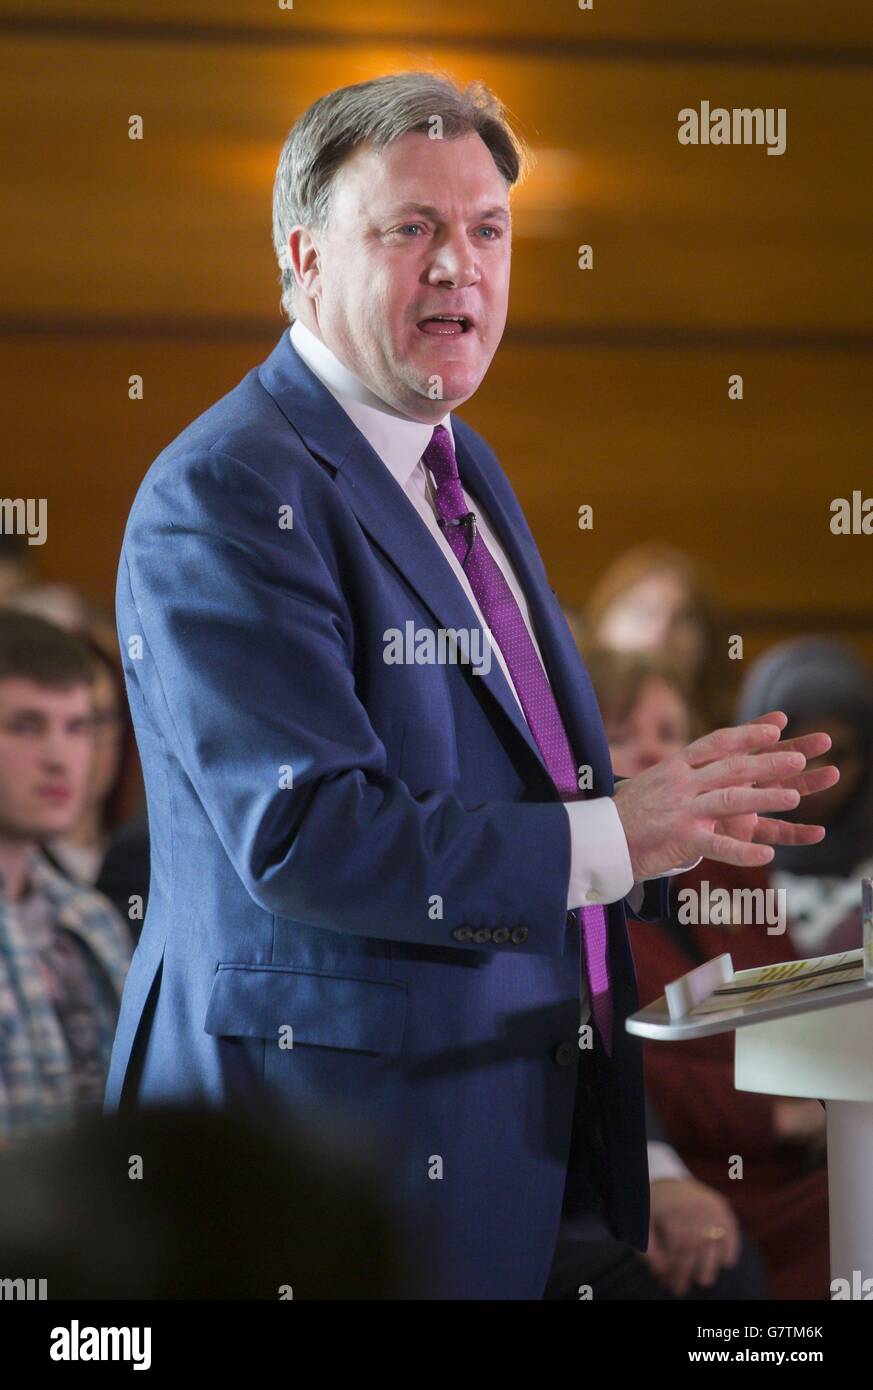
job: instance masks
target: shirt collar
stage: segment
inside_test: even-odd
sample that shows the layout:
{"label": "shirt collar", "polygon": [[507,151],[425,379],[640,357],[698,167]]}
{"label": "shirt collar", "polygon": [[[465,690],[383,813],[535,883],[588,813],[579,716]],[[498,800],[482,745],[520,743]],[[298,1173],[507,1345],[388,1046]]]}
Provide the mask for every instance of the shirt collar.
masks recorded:
{"label": "shirt collar", "polygon": [[[299,320],[295,320],[289,331],[292,344],[303,361],[331,393],[392,474],[401,487],[405,488],[432,437],[434,425],[408,419],[377,396],[337,358],[327,345]],[[447,428],[454,444],[450,412],[440,422]]]}
{"label": "shirt collar", "polygon": [[[44,893],[54,885],[61,877],[52,867],[39,846],[35,844],[29,854],[26,867],[25,886],[23,898],[28,898],[34,895]],[[0,872],[0,899],[5,898],[6,888],[6,880],[1,870]]]}

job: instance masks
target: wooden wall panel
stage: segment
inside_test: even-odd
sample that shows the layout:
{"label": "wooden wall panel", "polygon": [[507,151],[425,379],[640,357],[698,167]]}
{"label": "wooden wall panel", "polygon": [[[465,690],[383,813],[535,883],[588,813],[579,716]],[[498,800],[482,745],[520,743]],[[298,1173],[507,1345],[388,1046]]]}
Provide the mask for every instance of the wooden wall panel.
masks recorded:
{"label": "wooden wall panel", "polygon": [[[405,66],[445,67],[463,80],[481,76],[501,94],[539,156],[534,174],[516,195],[512,305],[507,335],[482,388],[461,413],[493,442],[516,486],[558,591],[577,605],[616,548],[653,536],[684,546],[699,562],[751,647],[804,626],[843,632],[873,656],[873,537],[833,537],[828,527],[830,499],[873,490],[869,461],[873,400],[873,194],[867,143],[873,115],[873,11],[866,5],[795,0],[600,4],[588,15],[571,5],[409,4],[296,1],[293,12],[240,0],[95,0],[72,9],[58,0],[32,0],[27,9],[0,0],[0,109],[10,135],[4,157],[8,188],[0,310],[0,353],[10,437],[0,493],[49,498],[49,541],[37,558],[46,578],[78,581],[91,596],[110,602],[124,519],[139,478],[162,445],[268,352],[282,329],[269,227],[271,186],[278,149],[296,113],[329,88]],[[676,140],[676,112],[705,98],[731,105],[787,106],[789,152],[776,159],[760,148],[682,148]],[[574,250],[581,240],[595,245],[595,271],[578,272]],[[145,116],[146,141],[125,138],[129,113]],[[126,399],[130,372],[145,375],[145,401]],[[744,402],[727,401],[728,373],[744,375]],[[595,505],[595,531],[578,531],[577,507]]]}
{"label": "wooden wall panel", "polygon": [[[457,35],[479,40],[484,48],[558,40],[565,44],[612,40],[649,45],[704,43],[723,47],[758,44],[774,47],[858,48],[873,41],[873,13],[863,0],[833,0],[827,5],[804,0],[733,0],[728,4],[703,3],[699,0],[674,0],[658,4],[648,0],[596,0],[591,12],[580,12],[573,0],[540,0],[538,4],[508,3],[504,0],[478,0],[474,7],[465,0],[441,0],[438,7],[426,0],[409,0],[401,7],[391,0],[293,0],[293,7],[281,10],[274,0],[124,0],[123,12],[117,0],[79,0],[72,23],[84,28],[93,22],[165,26],[182,33],[193,27],[230,33],[231,42],[241,32],[254,32],[294,41],[311,30],[329,30],[337,35],[398,33],[440,45]],[[69,0],[0,0],[0,16],[16,16],[36,26],[71,21]]]}
{"label": "wooden wall panel", "polygon": [[[643,64],[473,55],[455,50],[448,65],[459,78],[485,77],[506,100],[538,154],[538,168],[515,196],[514,321],[583,334],[590,325],[779,330],[801,335],[864,334],[873,346],[873,278],[867,273],[873,221],[867,138],[873,121],[873,88],[868,71],[830,74],[804,68],[757,69],[736,63],[714,73],[705,63]],[[399,48],[311,49],[303,56],[266,47],[15,37],[3,45],[4,118],[19,135],[7,153],[7,175],[15,189],[7,227],[8,276],[0,298],[0,317],[52,317],[246,320],[275,317],[278,294],[270,234],[271,187],[279,148],[295,116],[326,89],[402,66],[411,56]],[[682,147],[676,139],[677,111],[706,97],[732,105],[763,104],[788,108],[788,151],[770,158],[763,147]],[[575,248],[583,240],[595,246],[595,271],[577,271]],[[128,141],[125,125],[131,112],[145,119],[145,140]]]}
{"label": "wooden wall panel", "polygon": [[[745,363],[746,400],[727,401],[727,374],[738,366],[736,353],[530,348],[504,344],[482,388],[460,412],[498,451],[544,553],[553,584],[569,603],[581,604],[592,581],[621,546],[656,537],[681,546],[695,558],[729,610],[771,631],[773,613],[856,632],[871,624],[870,548],[873,537],[832,535],[829,503],[869,481],[868,417],[873,365],[868,357],[753,353]],[[233,385],[271,350],[276,337],[172,340],[154,336],[84,339],[33,335],[15,340],[0,337],[0,371],[10,396],[29,417],[18,439],[12,472],[22,491],[49,499],[49,541],[37,558],[47,578],[76,577],[95,598],[111,594],[124,519],[140,478],[153,458],[188,422]],[[126,382],[131,371],[144,376],[144,401],[130,402]],[[579,531],[576,513],[583,502],[594,506],[594,530]]]}

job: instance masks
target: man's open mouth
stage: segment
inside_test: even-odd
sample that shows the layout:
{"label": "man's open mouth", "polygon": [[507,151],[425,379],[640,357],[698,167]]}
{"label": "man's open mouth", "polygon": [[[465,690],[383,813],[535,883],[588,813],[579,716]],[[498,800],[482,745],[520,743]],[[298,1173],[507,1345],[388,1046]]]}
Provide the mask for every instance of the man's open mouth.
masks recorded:
{"label": "man's open mouth", "polygon": [[469,331],[473,325],[472,320],[463,315],[435,315],[424,319],[418,322],[417,327],[424,333],[431,335],[438,335],[455,336]]}

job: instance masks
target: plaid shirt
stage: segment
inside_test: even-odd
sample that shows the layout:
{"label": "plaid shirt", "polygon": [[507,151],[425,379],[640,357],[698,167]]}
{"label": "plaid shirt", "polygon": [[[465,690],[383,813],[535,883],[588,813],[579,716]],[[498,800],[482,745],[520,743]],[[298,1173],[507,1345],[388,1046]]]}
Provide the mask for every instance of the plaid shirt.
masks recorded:
{"label": "plaid shirt", "polygon": [[[70,1053],[62,1027],[40,971],[33,946],[17,916],[0,891],[0,1142],[7,1143],[39,1130],[65,1128],[73,1122],[76,1111]],[[132,953],[132,942],[126,924],[108,899],[61,876],[37,850],[27,867],[32,891],[45,895],[55,924],[71,932],[83,947],[97,989],[99,1050],[105,1074],[108,1067],[123,986]]]}

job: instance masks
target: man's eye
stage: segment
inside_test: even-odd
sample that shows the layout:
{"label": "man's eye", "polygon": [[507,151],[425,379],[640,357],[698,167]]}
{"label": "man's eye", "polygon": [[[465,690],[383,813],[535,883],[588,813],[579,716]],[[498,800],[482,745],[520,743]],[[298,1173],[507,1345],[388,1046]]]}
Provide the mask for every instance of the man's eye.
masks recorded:
{"label": "man's eye", "polygon": [[419,231],[423,230],[421,224],[405,224],[397,229],[397,230],[403,233],[410,231]]}
{"label": "man's eye", "polygon": [[489,237],[485,239],[498,239],[501,233],[499,227],[489,226],[485,226],[478,229],[481,232],[490,232],[494,234],[493,237]]}

